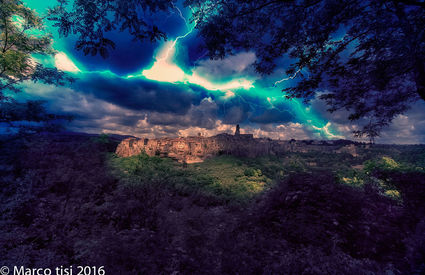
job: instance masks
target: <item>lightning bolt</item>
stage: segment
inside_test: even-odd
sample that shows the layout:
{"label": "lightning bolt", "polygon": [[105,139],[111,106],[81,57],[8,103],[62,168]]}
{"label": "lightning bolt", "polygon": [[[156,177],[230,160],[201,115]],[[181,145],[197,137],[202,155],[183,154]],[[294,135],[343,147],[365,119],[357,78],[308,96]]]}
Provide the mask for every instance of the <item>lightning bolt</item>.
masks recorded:
{"label": "lightning bolt", "polygon": [[[80,69],[74,74],[101,74],[109,78],[115,78],[128,79],[132,78],[145,79],[176,84],[194,84],[204,88],[214,95],[220,98],[223,104],[224,115],[226,115],[226,104],[232,98],[249,105],[252,110],[260,110],[265,108],[264,104],[257,104],[257,100],[268,102],[270,108],[275,108],[281,111],[289,111],[298,121],[306,124],[308,128],[319,132],[327,137],[334,138],[339,137],[331,132],[330,123],[323,121],[307,109],[298,99],[293,99],[289,104],[284,98],[280,90],[276,88],[277,84],[296,78],[301,71],[299,68],[293,75],[277,80],[272,87],[256,87],[254,80],[247,78],[232,79],[221,83],[216,83],[205,77],[196,74],[194,68],[189,72],[184,71],[172,60],[179,41],[186,38],[193,33],[197,24],[197,20],[190,25],[181,10],[177,6],[173,5],[179,16],[184,22],[187,29],[185,33],[178,36],[173,40],[163,44],[162,48],[153,59],[153,65],[149,68],[144,68],[140,71],[133,74],[123,75],[118,75],[110,70],[100,71],[88,71]],[[195,64],[207,54],[205,53],[195,61]],[[282,108],[282,103],[289,106]]]}
{"label": "lightning bolt", "polygon": [[181,10],[176,6],[175,5],[172,1],[171,3],[174,9],[176,9],[178,13],[180,18],[184,21],[187,27],[189,26],[189,25],[186,19],[183,15]]}
{"label": "lightning bolt", "polygon": [[185,38],[192,33],[196,26],[198,21],[195,21],[193,25],[193,26],[190,27],[187,20],[183,15],[183,14],[179,8],[172,2],[172,4],[173,8],[177,10],[180,18],[184,21],[186,26],[188,29],[188,30],[184,35],[178,36],[176,38],[167,49],[164,55],[164,56],[159,58],[158,61],[162,61],[167,60],[172,50],[174,50],[177,43],[180,39],[184,39]]}
{"label": "lightning bolt", "polygon": [[297,75],[301,70],[301,68],[297,70],[293,75],[286,78],[281,79],[275,82],[273,86],[274,87],[275,87],[279,84],[285,81],[287,81],[295,78]]}
{"label": "lightning bolt", "polygon": [[164,55],[156,60],[161,61],[169,60],[168,59],[172,50],[174,50],[177,43],[180,39],[184,39],[185,38],[192,33],[196,25],[195,24],[186,34],[179,36],[176,37],[176,38],[167,49]]}

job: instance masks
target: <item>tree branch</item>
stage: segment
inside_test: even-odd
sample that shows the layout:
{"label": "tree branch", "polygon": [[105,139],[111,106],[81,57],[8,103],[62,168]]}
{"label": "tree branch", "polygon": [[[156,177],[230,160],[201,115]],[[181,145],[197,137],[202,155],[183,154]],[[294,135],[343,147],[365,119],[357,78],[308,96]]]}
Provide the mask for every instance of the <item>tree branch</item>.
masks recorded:
{"label": "tree branch", "polygon": [[5,31],[5,40],[2,52],[5,53],[8,41],[8,34],[7,19],[8,18],[4,17]]}
{"label": "tree branch", "polygon": [[391,2],[399,3],[412,6],[416,6],[420,7],[425,8],[425,2],[421,2],[412,0],[391,0]]}
{"label": "tree branch", "polygon": [[263,4],[259,6],[246,11],[235,15],[235,17],[244,16],[254,12],[262,9],[270,5],[280,3],[289,2],[293,2],[293,0],[274,0],[276,1],[271,1]]}

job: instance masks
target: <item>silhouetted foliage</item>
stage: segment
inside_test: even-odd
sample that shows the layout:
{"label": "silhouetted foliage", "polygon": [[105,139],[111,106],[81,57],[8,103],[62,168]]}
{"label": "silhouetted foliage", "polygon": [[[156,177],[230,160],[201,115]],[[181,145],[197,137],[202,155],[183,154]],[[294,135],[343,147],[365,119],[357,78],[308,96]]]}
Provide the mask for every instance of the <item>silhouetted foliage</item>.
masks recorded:
{"label": "silhouetted foliage", "polygon": [[[111,155],[117,144],[117,140],[104,135],[98,136],[64,134],[44,134],[0,144],[0,265],[23,265],[31,267],[52,267],[78,264],[104,266],[108,274],[158,274],[162,273],[203,274],[399,274],[420,274],[425,270],[423,265],[425,238],[423,190],[425,185],[422,172],[395,172],[376,165],[372,175],[387,180],[400,188],[402,203],[381,194],[377,188],[356,188],[338,183],[336,177],[331,172],[293,173],[277,182],[274,187],[259,195],[248,205],[238,206],[215,195],[206,195],[200,191],[209,186],[208,175],[200,178],[175,164],[163,159],[142,155],[139,160],[121,159],[120,165],[126,172],[117,173],[112,165],[117,159]],[[263,159],[255,160],[234,159],[235,166],[250,164],[249,177],[262,172],[272,177],[274,164]],[[229,159],[218,160],[217,165]],[[138,164],[126,166],[124,162]]]}
{"label": "silhouetted foliage", "polygon": [[423,1],[365,0],[346,0],[342,1],[324,0],[300,0],[262,1],[226,0],[220,1],[189,0],[185,2],[195,10],[193,16],[211,58],[221,58],[241,50],[251,50],[255,52],[258,59],[254,65],[257,71],[262,74],[271,74],[284,57],[290,58],[292,63],[285,72],[290,76],[298,75],[301,79],[295,85],[283,89],[287,98],[303,98],[308,102],[317,95],[328,104],[330,112],[346,109],[350,111],[349,120],[364,120],[368,122],[362,130],[355,133],[375,138],[382,128],[390,123],[394,117],[405,112],[413,103],[421,98],[425,100],[425,35],[423,26],[425,25],[425,5]]}
{"label": "silhouetted foliage", "polygon": [[[0,14],[1,14],[0,27],[0,100],[3,101],[7,99],[6,91],[19,92],[20,88],[17,85],[26,80],[31,80],[35,82],[40,81],[48,84],[63,85],[67,82],[73,79],[55,68],[47,68],[31,59],[31,54],[42,54],[46,55],[55,53],[51,47],[52,40],[50,35],[43,33],[44,28],[42,20],[35,12],[23,5],[23,2],[19,0],[5,0],[0,3]],[[36,31],[41,34],[35,34]]]}
{"label": "silhouetted foliage", "polygon": [[8,101],[0,102],[0,122],[5,123],[9,128],[11,135],[18,133],[21,134],[30,134],[42,131],[57,131],[63,129],[64,122],[72,120],[72,116],[66,115],[59,115],[48,113],[44,106],[45,101],[35,101],[17,102],[11,99]]}
{"label": "silhouetted foliage", "polygon": [[[10,127],[17,128],[22,132],[32,132],[40,130],[48,130],[52,128],[52,121],[62,119],[66,117],[48,114],[41,101],[29,101],[25,103],[15,101],[11,96],[14,93],[21,92],[21,88],[20,84],[24,81],[42,82],[47,84],[64,85],[68,82],[72,82],[73,78],[68,76],[63,72],[55,68],[47,68],[34,60],[30,55],[37,54],[49,55],[55,53],[51,47],[52,41],[51,36],[47,34],[43,34],[44,29],[42,19],[32,10],[23,5],[23,2],[19,0],[6,0],[0,2],[0,12],[1,16],[0,25],[0,122],[4,122],[8,123]],[[35,122],[40,124],[27,125],[29,121]],[[23,123],[15,123],[19,121]]]}
{"label": "silhouetted foliage", "polygon": [[55,22],[54,26],[58,27],[61,35],[67,36],[70,34],[75,34],[79,37],[74,47],[78,50],[82,50],[85,55],[91,54],[92,56],[99,54],[105,58],[108,56],[108,51],[115,48],[115,43],[104,35],[112,30],[127,31],[133,36],[135,41],[141,41],[148,40],[152,42],[166,38],[166,34],[153,23],[154,19],[150,15],[160,12],[165,12],[172,8],[174,0],[159,0],[153,1],[141,0],[106,0],[84,1],[74,1],[70,10],[68,0],[58,0],[59,5],[53,8],[49,12],[49,19]]}
{"label": "silhouetted foliage", "polygon": [[[303,98],[307,103],[317,95],[327,103],[330,112],[346,109],[350,111],[348,119],[362,123],[363,129],[355,132],[357,136],[367,136],[373,140],[378,136],[383,127],[388,126],[396,116],[405,112],[415,102],[425,98],[425,45],[424,41],[425,5],[422,1],[368,0],[343,1],[319,0],[246,1],[241,0],[207,1],[201,0],[186,0],[184,4],[193,10],[192,18],[202,37],[210,58],[215,59],[244,50],[253,50],[258,58],[254,65],[260,74],[272,74],[283,56],[292,61],[285,73],[292,76],[299,75],[301,79],[295,86],[283,88],[287,98]],[[58,6],[50,10],[50,17],[62,35],[77,34],[78,38],[75,47],[86,54],[108,56],[108,50],[115,48],[115,43],[105,35],[112,30],[127,31],[138,41],[167,39],[165,33],[156,26],[152,17],[168,11],[174,7],[174,0],[148,1],[99,0],[93,1],[76,1],[70,6],[67,0],[60,0]]]}

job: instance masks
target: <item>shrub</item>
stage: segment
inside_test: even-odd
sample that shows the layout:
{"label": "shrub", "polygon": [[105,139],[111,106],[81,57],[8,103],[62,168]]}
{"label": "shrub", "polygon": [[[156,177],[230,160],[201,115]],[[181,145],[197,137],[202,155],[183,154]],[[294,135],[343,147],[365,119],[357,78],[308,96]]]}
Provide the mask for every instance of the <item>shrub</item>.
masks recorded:
{"label": "shrub", "polygon": [[[107,273],[116,274],[165,273],[204,274],[420,274],[424,272],[425,252],[425,178],[422,172],[396,171],[403,166],[398,160],[398,168],[390,161],[385,163],[394,168],[384,170],[374,169],[365,179],[364,189],[339,184],[334,174],[322,170],[308,173],[282,173],[291,171],[278,159],[261,159],[247,160],[224,157],[185,167],[170,160],[145,155],[129,158],[118,158],[108,153],[110,149],[87,137],[53,136],[35,138],[9,147],[0,147],[0,256],[0,265],[48,266],[79,264],[104,266]],[[403,205],[382,195],[381,182],[393,187],[384,191],[391,196],[401,194]],[[282,179],[272,184],[269,179],[279,174]],[[245,203],[232,204],[234,200]],[[361,171],[351,176],[360,176]]]}

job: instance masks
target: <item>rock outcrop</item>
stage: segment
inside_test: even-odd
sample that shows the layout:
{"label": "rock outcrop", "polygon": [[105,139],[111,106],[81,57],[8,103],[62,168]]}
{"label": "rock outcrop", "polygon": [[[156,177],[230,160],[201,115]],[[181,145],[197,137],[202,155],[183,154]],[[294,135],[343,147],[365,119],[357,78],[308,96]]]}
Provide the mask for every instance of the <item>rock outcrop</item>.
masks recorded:
{"label": "rock outcrop", "polygon": [[127,157],[139,154],[143,152],[151,156],[169,157],[177,160],[181,162],[193,163],[200,162],[209,157],[222,154],[227,154],[239,156],[255,157],[268,154],[270,150],[270,144],[259,139],[254,139],[252,135],[248,135],[240,134],[236,136],[225,134],[221,134],[213,137],[201,137],[203,136],[180,138],[170,138],[150,139],[144,138],[140,139],[134,138],[129,138],[122,141],[117,147],[116,154],[122,157]]}
{"label": "rock outcrop", "polygon": [[116,150],[116,154],[121,157],[127,157],[137,155],[144,152],[150,156],[155,156],[168,157],[176,160],[180,162],[192,163],[201,162],[209,157],[226,154],[242,157],[249,157],[251,158],[272,155],[280,156],[288,152],[303,152],[316,151],[325,152],[348,153],[356,156],[354,144],[344,147],[340,145],[325,141],[298,141],[294,140],[288,141],[274,140],[266,138],[254,138],[252,134],[240,134],[238,130],[235,135],[225,134],[221,134],[210,137],[204,137],[200,136],[181,138],[160,138],[156,139],[140,138],[128,138],[122,141],[118,146]]}

